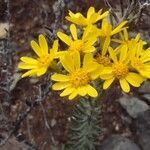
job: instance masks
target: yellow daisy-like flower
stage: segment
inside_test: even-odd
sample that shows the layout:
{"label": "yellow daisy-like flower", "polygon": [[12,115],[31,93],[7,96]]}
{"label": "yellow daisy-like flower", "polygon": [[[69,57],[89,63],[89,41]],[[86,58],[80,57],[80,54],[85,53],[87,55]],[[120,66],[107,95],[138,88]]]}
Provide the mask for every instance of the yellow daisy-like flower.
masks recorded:
{"label": "yellow daisy-like flower", "polygon": [[111,36],[112,36],[118,33],[124,29],[124,27],[127,23],[127,21],[125,21],[121,22],[118,26],[113,29],[112,25],[109,23],[108,19],[104,18],[106,19],[103,19],[102,23],[102,27],[101,28],[99,31],[99,36],[101,37],[101,41],[102,55],[105,55],[107,52],[107,50],[110,44],[111,40]]}
{"label": "yellow daisy-like flower", "polygon": [[141,41],[144,43],[142,44],[148,44],[146,42],[141,40],[141,38],[140,34],[137,34],[135,38],[133,38],[129,39],[129,35],[127,29],[124,29],[123,32],[123,34],[120,32],[121,39],[110,39],[113,41],[120,44],[120,46],[118,48],[124,45],[126,45],[130,51],[131,50],[133,49],[133,45],[134,45]]}
{"label": "yellow daisy-like flower", "polygon": [[150,78],[150,48],[149,48],[145,50],[143,50],[143,43],[142,41],[138,43],[136,48],[132,50],[131,56],[132,55],[131,63],[132,67],[138,71],[141,75],[147,78]]}
{"label": "yellow daisy-like flower", "polygon": [[55,83],[52,87],[53,90],[64,90],[60,95],[61,97],[69,95],[69,100],[70,100],[74,99],[77,95],[84,96],[88,95],[92,97],[97,97],[98,94],[95,88],[90,85],[90,83],[91,81],[96,79],[96,77],[100,74],[96,74],[95,70],[96,70],[98,66],[97,63],[93,62],[93,59],[92,54],[85,54],[83,62],[80,60],[80,56],[79,52],[75,52],[74,54],[68,53],[63,57],[60,61],[64,68],[68,73],[66,75],[62,74],[55,73],[55,74],[51,76],[51,78],[53,81],[57,81],[59,83]]}
{"label": "yellow daisy-like flower", "polygon": [[96,42],[97,38],[96,39],[95,35],[88,36],[90,35],[88,33],[92,32],[90,30],[91,28],[84,29],[86,30],[84,32],[81,39],[78,39],[77,29],[75,25],[73,24],[70,25],[70,30],[72,37],[72,39],[67,35],[61,32],[58,32],[57,35],[61,40],[69,46],[68,50],[71,52],[79,51],[80,52],[85,53],[89,53],[95,51],[95,47],[92,45]]}
{"label": "yellow daisy-like flower", "polygon": [[95,12],[95,8],[94,7],[90,7],[88,10],[87,15],[87,17],[85,17],[80,13],[78,13],[74,14],[73,12],[69,11],[69,16],[66,16],[66,19],[71,22],[75,24],[83,26],[87,26],[95,23],[107,16],[109,13],[108,11],[107,11],[103,13],[102,14],[102,9],[97,12]]}
{"label": "yellow daisy-like flower", "polygon": [[47,42],[45,38],[41,33],[38,40],[39,44],[37,43],[33,40],[31,42],[31,46],[34,51],[38,57],[38,58],[35,59],[30,57],[24,56],[19,59],[23,62],[21,62],[19,63],[18,68],[21,69],[28,70],[27,72],[22,75],[22,78],[29,76],[33,76],[35,75],[40,76],[46,73],[46,72],[48,68],[51,64],[55,57],[56,58],[57,58],[58,42],[58,40],[56,40],[54,41],[52,49],[51,48],[49,53],[49,51]]}
{"label": "yellow daisy-like flower", "polygon": [[139,87],[144,80],[144,78],[142,76],[137,73],[130,71],[129,66],[130,59],[128,57],[127,48],[126,46],[122,46],[120,50],[120,52],[119,59],[118,59],[116,54],[112,48],[110,46],[108,50],[111,58],[113,62],[111,67],[105,67],[102,72],[100,76],[101,79],[105,80],[103,85],[103,89],[107,89],[113,82],[113,81],[118,80],[123,91],[125,92],[129,92],[130,90],[130,88],[129,84],[130,84],[135,87]]}

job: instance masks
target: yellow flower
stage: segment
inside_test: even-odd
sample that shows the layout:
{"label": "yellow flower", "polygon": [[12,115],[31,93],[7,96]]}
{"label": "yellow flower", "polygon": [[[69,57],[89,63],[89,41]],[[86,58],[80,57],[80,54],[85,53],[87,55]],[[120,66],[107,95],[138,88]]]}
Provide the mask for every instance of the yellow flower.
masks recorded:
{"label": "yellow flower", "polygon": [[126,46],[122,46],[120,50],[120,54],[118,59],[117,56],[113,49],[110,46],[108,50],[111,58],[113,62],[111,67],[105,67],[101,73],[100,76],[101,79],[105,80],[103,85],[103,89],[107,89],[115,80],[119,81],[121,87],[124,92],[128,92],[130,91],[130,87],[129,84],[130,84],[135,87],[139,87],[140,85],[144,80],[144,78],[140,75],[137,73],[130,71],[129,65],[130,59],[129,60],[127,50]]}
{"label": "yellow flower", "polygon": [[81,39],[78,39],[77,29],[75,25],[73,24],[71,24],[70,27],[70,31],[73,39],[72,39],[67,35],[61,32],[59,32],[58,31],[57,36],[70,47],[67,49],[71,52],[79,51],[80,52],[85,53],[89,53],[95,51],[95,47],[92,45],[96,42],[97,38],[96,39],[95,35],[93,35],[89,36],[90,30],[91,28],[84,29],[86,30],[84,32]]}
{"label": "yellow flower", "polygon": [[38,75],[36,76],[40,76],[44,74],[45,74],[49,66],[51,66],[53,59],[57,57],[58,43],[57,39],[54,43],[52,49],[51,48],[49,53],[48,46],[47,42],[45,38],[41,33],[38,40],[39,44],[37,43],[33,40],[31,42],[31,46],[34,51],[38,57],[38,58],[35,59],[30,57],[24,56],[20,58],[22,62],[19,63],[18,67],[19,69],[23,69],[28,70],[27,72],[22,75],[22,79],[24,77]]}
{"label": "yellow flower", "polygon": [[132,56],[131,63],[132,67],[138,71],[141,75],[147,78],[150,78],[150,48],[149,48],[145,50],[143,50],[143,43],[142,41],[138,43],[135,49],[133,49],[131,54]]}
{"label": "yellow flower", "polygon": [[85,54],[83,61],[83,64],[82,61],[81,61],[79,52],[75,52],[74,54],[68,53],[63,57],[60,61],[64,68],[68,73],[66,75],[62,74],[55,73],[55,74],[51,76],[51,79],[58,82],[59,83],[56,83],[52,86],[53,90],[64,90],[60,95],[61,97],[69,95],[69,100],[70,100],[74,99],[77,95],[84,96],[88,95],[92,97],[97,97],[98,94],[95,88],[90,85],[91,81],[96,79],[97,75],[98,76],[95,71],[96,70],[98,66],[97,63],[93,62],[93,58],[91,53],[89,54]]}
{"label": "yellow flower", "polygon": [[69,16],[66,16],[66,19],[69,21],[78,25],[85,26],[87,26],[95,23],[107,16],[109,13],[108,11],[107,11],[102,14],[102,9],[97,12],[95,12],[95,8],[93,7],[91,7],[88,9],[87,16],[88,17],[84,17],[81,13],[77,13],[75,14],[70,11],[69,12]]}
{"label": "yellow flower", "polygon": [[111,36],[116,34],[123,30],[124,29],[123,25],[124,27],[127,23],[127,21],[125,21],[121,22],[118,26],[113,29],[112,25],[109,23],[108,19],[104,18],[106,19],[103,19],[102,24],[102,26],[100,30],[99,31],[99,36],[101,37],[101,41],[102,55],[105,55],[107,52],[107,50],[110,44],[111,40]]}
{"label": "yellow flower", "polygon": [[126,45],[130,51],[131,50],[133,49],[133,45],[137,44],[139,41],[142,41],[144,45],[145,44],[147,43],[144,41],[141,40],[140,38],[141,38],[140,34],[137,34],[135,38],[133,38],[129,39],[129,35],[127,29],[124,29],[123,32],[123,34],[120,32],[121,39],[110,39],[113,41],[120,44],[120,46],[118,48],[124,45]]}
{"label": "yellow flower", "polygon": [[106,67],[106,66],[110,66],[111,64],[111,60],[108,55],[104,56],[99,54],[95,56],[97,57],[95,59],[98,63],[99,64],[100,64]]}

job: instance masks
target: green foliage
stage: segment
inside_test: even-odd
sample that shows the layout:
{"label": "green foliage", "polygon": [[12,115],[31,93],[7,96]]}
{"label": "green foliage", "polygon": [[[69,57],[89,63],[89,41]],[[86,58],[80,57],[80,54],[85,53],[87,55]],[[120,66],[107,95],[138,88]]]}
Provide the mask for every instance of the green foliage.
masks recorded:
{"label": "green foliage", "polygon": [[74,108],[73,113],[71,120],[71,124],[68,135],[68,140],[65,147],[65,150],[95,150],[95,146],[97,145],[97,138],[101,131],[100,128],[100,123],[101,117],[100,108],[97,103],[97,100],[89,99],[81,99],[75,104]]}

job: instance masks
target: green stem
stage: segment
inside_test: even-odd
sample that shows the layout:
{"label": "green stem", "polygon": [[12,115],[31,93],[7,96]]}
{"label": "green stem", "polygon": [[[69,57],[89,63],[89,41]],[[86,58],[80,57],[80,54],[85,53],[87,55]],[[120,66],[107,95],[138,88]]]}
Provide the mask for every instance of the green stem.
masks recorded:
{"label": "green stem", "polygon": [[97,103],[97,100],[95,100],[91,98],[85,99],[87,98],[80,98],[82,99],[78,100],[74,107],[72,116],[71,121],[71,123],[68,135],[68,140],[65,146],[65,150],[95,150],[95,146],[97,145],[97,140],[98,136],[100,133],[100,121],[101,115],[100,108]]}

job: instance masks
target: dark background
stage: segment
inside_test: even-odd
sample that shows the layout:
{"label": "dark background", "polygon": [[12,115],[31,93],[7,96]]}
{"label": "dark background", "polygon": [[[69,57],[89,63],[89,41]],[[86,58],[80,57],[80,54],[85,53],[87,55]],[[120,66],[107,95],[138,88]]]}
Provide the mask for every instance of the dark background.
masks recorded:
{"label": "dark background", "polygon": [[[0,55],[1,72],[0,77],[1,88],[0,89],[0,142],[7,142],[0,150],[19,150],[36,149],[45,150],[49,150],[51,145],[60,145],[66,142],[67,136],[67,131],[69,123],[69,119],[71,115],[74,102],[67,101],[67,99],[63,99],[59,97],[58,93],[50,91],[51,82],[49,80],[50,73],[38,79],[20,79],[20,74],[18,73],[17,66],[20,57],[26,54],[32,54],[31,49],[29,44],[32,39],[36,39],[39,33],[42,33],[49,36],[49,42],[51,43],[56,36],[56,32],[65,28],[65,26],[68,22],[64,19],[68,11],[69,10],[82,12],[84,15],[90,6],[94,6],[98,10],[102,8],[105,10],[109,8],[104,1],[100,0],[25,0],[10,0],[9,2],[2,0],[0,2],[0,23],[8,23],[10,28],[6,39],[0,39],[0,48],[5,50]],[[125,115],[124,111],[116,101],[114,100],[123,95],[117,86],[116,88],[110,88],[102,99],[100,103],[102,107],[102,127],[105,129],[103,133],[99,138],[99,141],[103,141],[107,137],[112,134],[117,133],[124,135],[129,138],[134,139],[133,135],[134,133],[128,125],[122,121],[121,115]],[[142,12],[142,14],[138,20],[130,24],[131,33],[134,35],[135,33],[140,32],[142,36],[146,41],[150,42],[150,34],[149,30],[150,24],[149,9],[147,6]],[[117,15],[120,10],[120,2],[117,0],[109,1]],[[125,10],[127,6],[126,0],[122,8]],[[130,93],[136,94],[137,90],[134,90]],[[136,11],[140,10],[138,6],[135,10]],[[5,69],[5,73],[1,71]]]}

